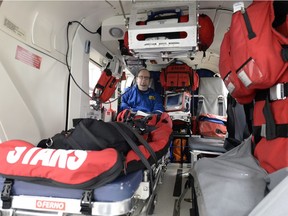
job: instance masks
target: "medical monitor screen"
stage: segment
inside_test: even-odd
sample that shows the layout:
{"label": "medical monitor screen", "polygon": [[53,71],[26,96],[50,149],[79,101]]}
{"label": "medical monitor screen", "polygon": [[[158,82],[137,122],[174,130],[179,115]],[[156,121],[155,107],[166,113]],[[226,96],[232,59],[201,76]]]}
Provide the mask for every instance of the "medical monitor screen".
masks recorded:
{"label": "medical monitor screen", "polygon": [[167,99],[166,106],[177,106],[182,105],[182,94],[174,94],[172,95],[167,95]]}
{"label": "medical monitor screen", "polygon": [[185,92],[183,92],[179,93],[167,94],[165,97],[165,111],[185,111],[190,109],[190,98],[191,96]]}

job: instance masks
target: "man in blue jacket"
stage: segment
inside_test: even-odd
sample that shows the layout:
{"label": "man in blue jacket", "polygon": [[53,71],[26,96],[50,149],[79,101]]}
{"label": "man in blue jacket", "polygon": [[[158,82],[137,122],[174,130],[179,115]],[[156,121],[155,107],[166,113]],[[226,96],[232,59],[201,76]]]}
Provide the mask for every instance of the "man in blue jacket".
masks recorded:
{"label": "man in blue jacket", "polygon": [[164,110],[162,99],[160,95],[151,88],[149,88],[149,87],[151,80],[151,76],[150,72],[146,69],[142,69],[137,73],[136,80],[136,85],[133,86],[127,89],[126,90],[122,97],[121,105],[120,107],[120,111],[124,110],[125,109],[129,109],[133,111],[133,112],[142,111],[146,113],[152,113],[163,112]]}

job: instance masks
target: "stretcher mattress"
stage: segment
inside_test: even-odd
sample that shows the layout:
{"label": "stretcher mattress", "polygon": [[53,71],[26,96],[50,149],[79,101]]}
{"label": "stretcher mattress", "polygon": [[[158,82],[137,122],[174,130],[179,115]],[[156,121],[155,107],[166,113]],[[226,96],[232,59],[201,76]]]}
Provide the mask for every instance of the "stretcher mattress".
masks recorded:
{"label": "stretcher mattress", "polygon": [[[83,214],[83,194],[84,190],[70,188],[72,189],[49,186],[27,182],[19,180],[14,180],[11,193],[11,208],[6,210],[10,212],[16,211],[16,213],[11,213],[11,215],[17,215],[26,211],[26,215],[34,214],[38,215],[42,215],[44,212],[55,213],[59,214],[59,212],[71,214]],[[94,189],[91,203],[88,202],[91,208],[91,215],[119,215],[126,214],[131,211],[134,202],[133,198],[135,193],[143,179],[143,170],[139,170],[118,178],[112,182],[98,188]],[[0,180],[0,187],[2,191],[5,180],[1,175]],[[3,200],[1,204],[2,209],[3,207]]]}
{"label": "stretcher mattress", "polygon": [[[131,198],[134,193],[137,189],[143,177],[143,170],[137,171],[118,178],[112,182],[98,188],[94,189],[94,195],[95,201],[108,202],[112,202],[121,201],[128,198]],[[42,196],[51,197],[64,198],[81,199],[84,190],[71,188],[71,189],[43,185],[32,183],[27,182],[19,180],[15,180],[12,189],[12,195]],[[0,180],[0,187],[2,190],[4,183],[5,179],[1,175]]]}
{"label": "stretcher mattress", "polygon": [[[161,167],[159,163],[162,158],[167,152],[170,136],[172,132],[172,121],[167,113],[163,113],[158,121],[155,115],[152,126],[157,128],[150,132],[151,142],[147,143],[139,134],[133,133],[142,145],[136,145],[127,133],[120,134],[127,140],[133,149],[129,150],[124,160],[121,153],[114,148],[105,148],[97,151],[76,149],[62,149],[42,148],[36,147],[32,144],[22,140],[11,140],[1,143],[0,153],[0,189],[2,186],[0,213],[11,211],[13,216],[19,215],[23,216],[22,212],[18,214],[17,212],[22,211],[28,212],[33,210],[33,214],[26,213],[25,215],[42,215],[43,212],[61,213],[67,215],[75,214],[96,215],[123,215],[131,212],[135,212],[135,206],[145,205],[154,188],[154,174],[161,175]],[[128,173],[123,176],[123,172]],[[6,180],[4,177],[11,178]]]}

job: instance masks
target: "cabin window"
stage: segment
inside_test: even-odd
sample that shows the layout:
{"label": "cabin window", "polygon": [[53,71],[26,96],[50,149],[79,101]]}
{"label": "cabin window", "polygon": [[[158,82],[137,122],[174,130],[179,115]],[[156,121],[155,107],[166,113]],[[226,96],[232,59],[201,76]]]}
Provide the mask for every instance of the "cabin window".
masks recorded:
{"label": "cabin window", "polygon": [[[101,75],[101,66],[96,63],[93,61],[89,61],[89,94],[91,97],[94,89],[94,88],[98,81]],[[90,101],[90,105],[91,103],[93,101]]]}
{"label": "cabin window", "polygon": [[125,77],[126,79],[121,81],[121,85],[120,87],[122,94],[126,88],[131,86],[131,84],[132,86],[134,82],[133,82],[135,77],[134,76],[129,70],[125,70]]}

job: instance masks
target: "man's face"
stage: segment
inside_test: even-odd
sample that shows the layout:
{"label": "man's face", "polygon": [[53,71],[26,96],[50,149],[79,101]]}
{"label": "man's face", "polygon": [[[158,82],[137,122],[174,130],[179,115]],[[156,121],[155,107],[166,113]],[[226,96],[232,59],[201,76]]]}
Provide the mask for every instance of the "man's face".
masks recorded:
{"label": "man's face", "polygon": [[141,70],[138,75],[136,79],[136,82],[139,90],[144,91],[148,90],[150,83],[150,72],[146,70]]}

